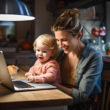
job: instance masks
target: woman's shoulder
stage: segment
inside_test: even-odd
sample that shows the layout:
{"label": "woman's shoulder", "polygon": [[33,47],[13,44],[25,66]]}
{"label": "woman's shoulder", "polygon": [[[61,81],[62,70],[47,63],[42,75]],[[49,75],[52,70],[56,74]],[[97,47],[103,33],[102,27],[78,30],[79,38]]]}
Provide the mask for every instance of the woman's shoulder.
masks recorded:
{"label": "woman's shoulder", "polygon": [[82,54],[87,57],[98,57],[96,56],[102,57],[100,53],[90,46],[90,45],[88,42],[84,44],[86,45],[84,50]]}
{"label": "woman's shoulder", "polygon": [[90,65],[91,64],[96,64],[101,63],[98,65],[103,65],[102,55],[93,48],[88,44],[86,44],[86,46],[82,54],[81,60],[82,58],[84,62]]}
{"label": "woman's shoulder", "polygon": [[91,47],[90,46],[90,50],[87,58],[89,65],[96,65],[102,67],[103,66],[103,62],[102,55],[94,49]]}
{"label": "woman's shoulder", "polygon": [[91,56],[98,57],[102,58],[102,57],[101,53],[100,53],[93,48],[91,46],[90,49],[89,55]]}

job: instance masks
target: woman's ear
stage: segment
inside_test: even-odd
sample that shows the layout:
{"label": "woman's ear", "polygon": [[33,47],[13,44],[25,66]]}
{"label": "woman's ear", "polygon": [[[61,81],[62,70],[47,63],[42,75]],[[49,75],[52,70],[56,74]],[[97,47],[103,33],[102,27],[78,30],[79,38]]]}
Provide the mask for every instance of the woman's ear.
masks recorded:
{"label": "woman's ear", "polygon": [[78,39],[81,39],[82,35],[82,32],[80,30],[78,33]]}

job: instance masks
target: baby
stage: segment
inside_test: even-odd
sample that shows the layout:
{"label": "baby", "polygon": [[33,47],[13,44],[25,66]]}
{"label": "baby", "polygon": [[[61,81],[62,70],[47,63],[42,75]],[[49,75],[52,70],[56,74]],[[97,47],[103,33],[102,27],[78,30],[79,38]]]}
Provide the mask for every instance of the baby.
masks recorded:
{"label": "baby", "polygon": [[36,57],[37,57],[37,61],[35,63],[25,75],[28,81],[32,82],[35,83],[33,82],[46,83],[52,83],[54,82],[61,83],[60,70],[59,64],[58,64],[56,60],[55,60],[57,56],[59,51],[58,48],[55,38],[48,34],[44,34],[42,35],[41,35],[35,40],[33,44]]}

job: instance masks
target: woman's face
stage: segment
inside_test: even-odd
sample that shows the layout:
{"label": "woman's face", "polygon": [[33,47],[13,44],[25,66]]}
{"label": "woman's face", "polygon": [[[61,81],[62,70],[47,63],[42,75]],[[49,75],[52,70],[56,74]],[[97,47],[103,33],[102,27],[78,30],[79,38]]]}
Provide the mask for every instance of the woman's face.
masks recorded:
{"label": "woman's face", "polygon": [[66,54],[70,53],[71,51],[75,51],[73,52],[77,51],[78,43],[78,39],[79,41],[78,35],[74,36],[73,36],[69,33],[65,31],[61,30],[57,30],[59,31],[55,31],[55,36],[57,43],[59,46],[59,47],[63,49]]}

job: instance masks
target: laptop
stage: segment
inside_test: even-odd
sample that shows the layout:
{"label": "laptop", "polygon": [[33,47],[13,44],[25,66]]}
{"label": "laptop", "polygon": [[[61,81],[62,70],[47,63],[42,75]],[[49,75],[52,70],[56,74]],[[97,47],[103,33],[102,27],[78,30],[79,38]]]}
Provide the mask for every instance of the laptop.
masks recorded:
{"label": "laptop", "polygon": [[2,84],[10,89],[14,91],[20,91],[35,90],[50,89],[54,89],[57,87],[52,85],[51,84],[43,83],[31,83],[27,81],[27,79],[12,80],[9,72],[7,66],[5,59],[5,58],[2,51],[0,51],[0,80],[1,84]]}

